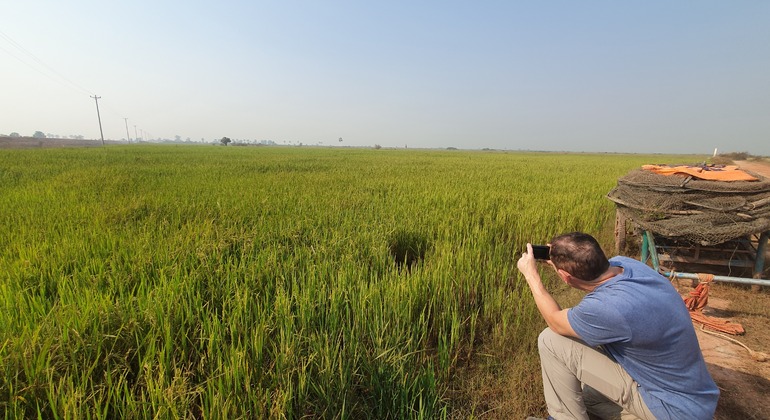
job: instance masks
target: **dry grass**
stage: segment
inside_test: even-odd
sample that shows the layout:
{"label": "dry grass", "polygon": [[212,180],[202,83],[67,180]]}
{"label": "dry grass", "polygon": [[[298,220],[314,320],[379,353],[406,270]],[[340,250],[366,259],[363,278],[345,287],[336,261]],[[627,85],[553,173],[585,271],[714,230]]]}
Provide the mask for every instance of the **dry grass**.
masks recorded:
{"label": "dry grass", "polygon": [[[547,417],[543,392],[539,358],[537,354],[537,336],[547,326],[539,315],[533,321],[517,332],[512,331],[506,334],[492,334],[496,339],[483,345],[472,360],[460,367],[452,381],[449,397],[453,402],[454,410],[451,417],[459,419],[471,418],[484,419],[515,419],[530,416]],[[562,283],[548,266],[542,264],[541,274],[544,282],[557,300],[564,307],[574,306],[584,294]],[[525,298],[532,299],[528,294]]]}

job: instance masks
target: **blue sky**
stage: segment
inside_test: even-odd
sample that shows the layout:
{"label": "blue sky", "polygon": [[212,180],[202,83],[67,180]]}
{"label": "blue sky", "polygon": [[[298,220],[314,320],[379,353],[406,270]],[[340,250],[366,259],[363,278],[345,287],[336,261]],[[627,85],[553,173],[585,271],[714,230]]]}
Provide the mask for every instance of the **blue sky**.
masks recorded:
{"label": "blue sky", "polygon": [[770,1],[456,1],[387,2],[343,1],[131,1],[0,1],[0,91],[0,132],[76,134],[99,138],[93,95],[98,95],[105,138],[126,138],[125,117],[134,138],[134,126],[152,137],[268,139],[278,142],[333,145],[361,146],[463,148],[710,154],[715,148],[770,156]]}

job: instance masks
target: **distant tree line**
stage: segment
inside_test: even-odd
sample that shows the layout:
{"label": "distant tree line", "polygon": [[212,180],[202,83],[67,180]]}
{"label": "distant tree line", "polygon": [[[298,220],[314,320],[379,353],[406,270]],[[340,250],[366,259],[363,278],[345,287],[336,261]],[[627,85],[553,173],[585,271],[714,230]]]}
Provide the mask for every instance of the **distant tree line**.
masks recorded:
{"label": "distant tree line", "polygon": [[[59,139],[75,139],[80,140],[84,139],[84,135],[68,135],[64,136],[57,134],[49,133],[45,133],[41,131],[35,131],[30,137],[40,139],[44,138]],[[0,134],[0,137],[4,137],[19,138],[24,137],[20,133],[16,132],[12,132],[8,135],[4,134]]]}

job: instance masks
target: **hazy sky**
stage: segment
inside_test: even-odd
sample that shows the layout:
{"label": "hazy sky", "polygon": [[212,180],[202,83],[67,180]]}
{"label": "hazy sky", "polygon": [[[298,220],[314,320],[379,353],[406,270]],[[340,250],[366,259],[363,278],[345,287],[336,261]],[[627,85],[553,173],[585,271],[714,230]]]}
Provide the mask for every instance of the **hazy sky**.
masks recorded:
{"label": "hazy sky", "polygon": [[710,153],[715,149],[770,155],[770,2],[762,0],[618,1],[170,1],[0,0],[0,133],[30,135],[35,131],[100,138],[95,103],[89,96],[98,94],[105,139],[126,138],[125,116],[132,139],[135,127],[155,137],[262,139],[314,144],[359,146],[481,148],[580,151]]}

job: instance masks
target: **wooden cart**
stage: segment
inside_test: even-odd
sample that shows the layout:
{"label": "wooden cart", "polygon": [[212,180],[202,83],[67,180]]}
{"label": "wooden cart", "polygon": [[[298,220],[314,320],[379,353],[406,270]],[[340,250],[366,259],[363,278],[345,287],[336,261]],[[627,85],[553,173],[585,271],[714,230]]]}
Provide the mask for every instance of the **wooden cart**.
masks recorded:
{"label": "wooden cart", "polygon": [[[708,246],[695,245],[663,236],[656,233],[633,226],[633,221],[625,217],[621,212],[616,211],[615,244],[617,254],[624,254],[627,246],[627,236],[631,227],[634,234],[640,236],[640,252],[642,262],[650,262],[656,270],[669,277],[697,280],[698,274],[680,270],[678,267],[687,268],[698,267],[700,272],[720,272],[714,275],[714,280],[718,281],[752,285],[757,287],[762,286],[770,286],[770,280],[762,279],[770,231],[760,232],[745,237],[734,239],[718,245]],[[732,276],[733,273],[746,273],[751,272],[751,277]]]}

